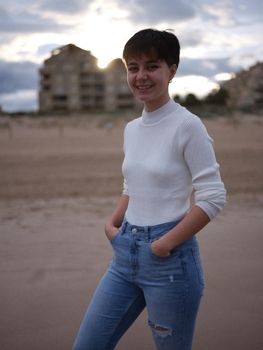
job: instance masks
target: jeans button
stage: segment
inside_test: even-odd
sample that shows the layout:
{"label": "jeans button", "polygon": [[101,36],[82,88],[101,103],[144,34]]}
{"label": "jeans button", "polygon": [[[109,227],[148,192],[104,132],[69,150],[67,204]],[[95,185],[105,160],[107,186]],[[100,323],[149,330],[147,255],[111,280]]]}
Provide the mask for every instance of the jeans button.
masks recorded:
{"label": "jeans button", "polygon": [[137,232],[137,228],[132,228],[131,232],[134,234],[138,233]]}

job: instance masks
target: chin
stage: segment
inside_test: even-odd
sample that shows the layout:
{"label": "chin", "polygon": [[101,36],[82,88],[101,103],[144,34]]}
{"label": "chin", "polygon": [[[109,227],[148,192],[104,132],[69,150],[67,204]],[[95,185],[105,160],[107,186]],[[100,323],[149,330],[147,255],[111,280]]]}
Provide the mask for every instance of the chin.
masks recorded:
{"label": "chin", "polygon": [[136,94],[136,96],[139,100],[145,102],[150,101],[153,99],[148,95],[146,95]]}

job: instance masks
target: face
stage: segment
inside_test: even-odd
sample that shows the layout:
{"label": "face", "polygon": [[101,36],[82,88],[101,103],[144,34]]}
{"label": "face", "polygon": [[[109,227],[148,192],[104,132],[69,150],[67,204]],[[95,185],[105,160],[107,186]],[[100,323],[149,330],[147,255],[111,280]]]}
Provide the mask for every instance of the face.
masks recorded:
{"label": "face", "polygon": [[165,61],[144,55],[134,59],[132,58],[128,60],[127,65],[127,78],[129,86],[134,96],[144,103],[145,109],[149,112],[154,110],[160,107],[166,103],[170,99],[168,91],[169,82],[174,76],[176,72],[176,66],[175,64],[169,67]]}

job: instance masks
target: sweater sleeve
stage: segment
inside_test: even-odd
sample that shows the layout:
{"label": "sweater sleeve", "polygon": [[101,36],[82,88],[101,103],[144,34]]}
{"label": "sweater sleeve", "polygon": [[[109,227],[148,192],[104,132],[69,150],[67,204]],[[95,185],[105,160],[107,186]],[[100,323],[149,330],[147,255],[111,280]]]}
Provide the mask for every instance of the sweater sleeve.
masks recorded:
{"label": "sweater sleeve", "polygon": [[226,191],[219,172],[219,165],[216,160],[215,153],[213,147],[213,140],[208,134],[204,125],[198,117],[191,115],[181,126],[181,130],[180,137],[183,154],[184,159],[190,172],[192,179],[192,183],[194,190],[195,205],[199,206],[208,216],[211,219],[217,215],[223,208],[226,201]]}

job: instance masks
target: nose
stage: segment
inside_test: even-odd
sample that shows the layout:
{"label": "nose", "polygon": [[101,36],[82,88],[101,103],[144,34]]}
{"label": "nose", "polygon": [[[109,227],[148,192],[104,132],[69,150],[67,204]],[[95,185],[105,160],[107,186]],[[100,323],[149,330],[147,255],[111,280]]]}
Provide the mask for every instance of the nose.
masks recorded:
{"label": "nose", "polygon": [[140,68],[137,73],[137,77],[136,75],[137,80],[144,79],[148,78],[147,77],[147,73],[145,69],[144,68]]}

